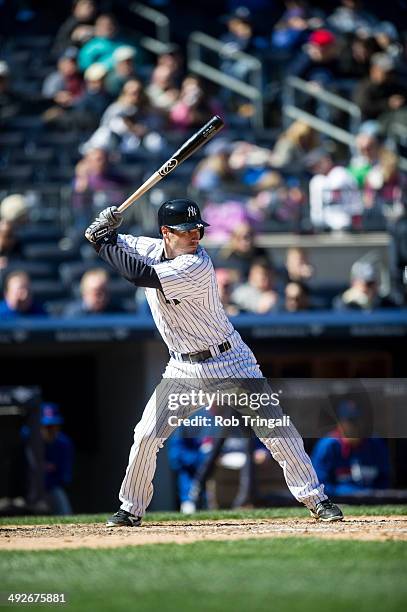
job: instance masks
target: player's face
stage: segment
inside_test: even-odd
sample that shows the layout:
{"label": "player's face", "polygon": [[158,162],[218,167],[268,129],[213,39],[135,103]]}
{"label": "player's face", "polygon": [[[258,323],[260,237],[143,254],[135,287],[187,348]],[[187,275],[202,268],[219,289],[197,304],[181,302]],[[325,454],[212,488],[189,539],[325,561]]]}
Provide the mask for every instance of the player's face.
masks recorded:
{"label": "player's face", "polygon": [[198,248],[200,237],[200,230],[195,228],[189,231],[180,231],[163,227],[162,229],[165,246],[165,250],[167,257],[172,258],[185,254],[194,254]]}

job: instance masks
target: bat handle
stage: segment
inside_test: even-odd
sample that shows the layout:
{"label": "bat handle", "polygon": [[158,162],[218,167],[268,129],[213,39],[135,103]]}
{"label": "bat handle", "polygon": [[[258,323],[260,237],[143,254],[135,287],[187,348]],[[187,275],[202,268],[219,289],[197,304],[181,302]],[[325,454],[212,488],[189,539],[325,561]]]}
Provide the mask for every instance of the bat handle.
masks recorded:
{"label": "bat handle", "polygon": [[163,178],[157,171],[148,179],[128,198],[118,207],[118,211],[121,213],[123,212],[150,189],[158,182]]}

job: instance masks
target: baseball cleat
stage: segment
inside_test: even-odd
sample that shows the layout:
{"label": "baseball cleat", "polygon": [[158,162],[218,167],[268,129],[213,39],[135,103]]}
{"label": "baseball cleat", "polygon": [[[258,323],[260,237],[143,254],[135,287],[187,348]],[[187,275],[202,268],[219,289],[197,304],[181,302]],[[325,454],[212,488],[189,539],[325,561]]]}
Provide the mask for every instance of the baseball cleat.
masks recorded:
{"label": "baseball cleat", "polygon": [[327,522],[341,521],[344,517],[342,512],[339,507],[327,499],[317,504],[315,510],[310,510],[311,516],[316,519]]}
{"label": "baseball cleat", "polygon": [[106,522],[106,526],[111,527],[121,526],[132,527],[137,527],[141,525],[142,518],[135,516],[128,512],[122,509],[111,516]]}

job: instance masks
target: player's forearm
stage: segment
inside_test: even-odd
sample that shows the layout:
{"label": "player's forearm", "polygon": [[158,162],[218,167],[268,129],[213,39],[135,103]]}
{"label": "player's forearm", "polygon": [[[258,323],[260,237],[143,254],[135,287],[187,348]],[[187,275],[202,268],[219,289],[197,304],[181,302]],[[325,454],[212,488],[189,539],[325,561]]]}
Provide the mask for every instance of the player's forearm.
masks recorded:
{"label": "player's forearm", "polygon": [[117,245],[109,243],[103,243],[98,250],[98,255],[121,275],[136,286],[153,288],[158,289],[162,289],[159,278],[154,268],[146,264],[140,259],[132,257]]}

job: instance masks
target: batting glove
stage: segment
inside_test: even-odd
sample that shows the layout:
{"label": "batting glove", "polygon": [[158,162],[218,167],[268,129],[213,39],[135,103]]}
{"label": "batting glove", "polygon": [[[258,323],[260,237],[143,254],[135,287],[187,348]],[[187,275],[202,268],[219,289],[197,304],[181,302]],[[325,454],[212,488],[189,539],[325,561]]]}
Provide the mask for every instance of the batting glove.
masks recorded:
{"label": "batting glove", "polygon": [[117,229],[121,224],[123,220],[122,214],[116,206],[112,206],[103,210],[99,215],[98,220],[106,220],[110,229]]}
{"label": "batting glove", "polygon": [[97,244],[104,240],[111,233],[119,227],[122,222],[122,215],[115,206],[113,206],[103,210],[91,225],[85,230],[85,237],[93,244]]}

